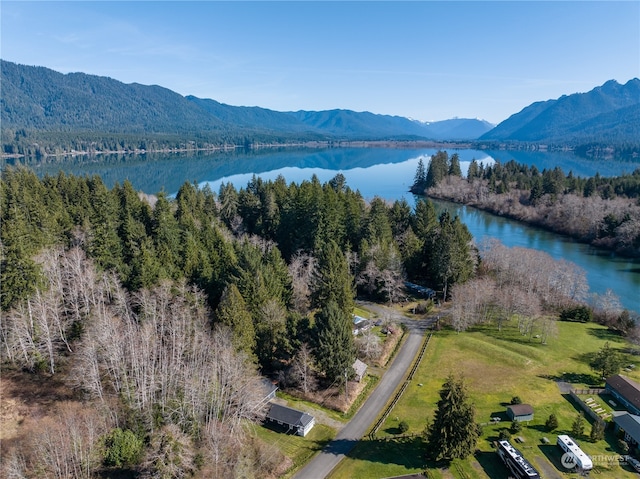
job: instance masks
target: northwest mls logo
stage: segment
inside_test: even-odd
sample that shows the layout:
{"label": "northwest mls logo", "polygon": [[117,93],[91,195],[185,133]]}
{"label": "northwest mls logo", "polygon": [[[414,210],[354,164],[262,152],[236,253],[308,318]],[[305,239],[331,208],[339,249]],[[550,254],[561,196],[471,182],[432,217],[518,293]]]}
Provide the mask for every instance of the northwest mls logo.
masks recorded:
{"label": "northwest mls logo", "polygon": [[567,452],[562,455],[561,460],[561,464],[564,468],[568,469],[572,469],[576,467],[576,459],[574,455],[574,454]]}

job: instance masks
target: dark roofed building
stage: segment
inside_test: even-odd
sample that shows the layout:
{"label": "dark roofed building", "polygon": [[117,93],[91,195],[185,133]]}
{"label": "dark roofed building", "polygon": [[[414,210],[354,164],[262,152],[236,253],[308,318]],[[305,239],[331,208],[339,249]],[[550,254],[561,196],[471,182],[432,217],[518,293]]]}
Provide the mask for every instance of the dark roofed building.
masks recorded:
{"label": "dark roofed building", "polygon": [[311,430],[315,423],[315,418],[307,413],[278,404],[272,403],[269,411],[266,416],[267,420],[282,426],[286,427],[288,431],[292,431],[301,436],[304,436]]}
{"label": "dark roofed building", "polygon": [[640,416],[628,413],[623,413],[614,415],[613,420],[615,424],[616,432],[621,430],[624,434],[624,439],[629,445],[631,450],[638,451],[640,440]]}
{"label": "dark roofed building", "polygon": [[640,415],[640,385],[631,379],[621,375],[615,375],[606,379],[606,384],[605,389],[609,392],[630,412],[636,415]]}
{"label": "dark roofed building", "polygon": [[517,404],[513,405],[509,405],[506,412],[509,419],[520,422],[521,421],[529,421],[533,420],[534,415],[534,411],[532,406],[528,404]]}

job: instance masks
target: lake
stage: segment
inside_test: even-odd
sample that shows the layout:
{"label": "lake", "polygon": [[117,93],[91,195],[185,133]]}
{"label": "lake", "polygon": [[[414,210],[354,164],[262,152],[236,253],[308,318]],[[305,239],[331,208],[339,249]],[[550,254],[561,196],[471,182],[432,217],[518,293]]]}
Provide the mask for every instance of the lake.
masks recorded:
{"label": "lake", "polygon": [[[329,180],[338,173],[343,173],[351,189],[358,189],[365,198],[381,197],[390,200],[405,198],[411,205],[415,204],[415,198],[409,192],[420,157],[427,164],[435,149],[340,148],[330,149],[290,149],[282,148],[248,152],[230,152],[178,154],[118,155],[99,156],[89,162],[84,158],[30,166],[40,175],[55,174],[60,170],[77,175],[99,175],[109,187],[128,179],[136,189],[149,193],[156,193],[163,190],[173,195],[185,181],[194,182],[201,186],[209,185],[216,193],[222,183],[232,182],[237,188],[244,187],[254,174],[266,179],[274,179],[281,175],[289,182],[299,182],[310,179],[314,173],[322,183]],[[459,215],[478,242],[485,236],[499,238],[506,246],[519,246],[541,250],[556,258],[562,258],[576,263],[586,271],[591,292],[602,294],[608,289],[613,290],[626,308],[640,313],[640,260],[629,260],[573,241],[562,236],[463,206],[440,203]],[[613,176],[631,172],[640,167],[640,162],[606,161],[594,161],[583,159],[568,153],[521,152],[462,149],[449,149],[449,154],[458,153],[464,173],[473,159],[488,165],[497,160],[503,163],[513,159],[517,162],[536,166],[540,171],[558,166],[566,173],[572,171],[575,176]]]}

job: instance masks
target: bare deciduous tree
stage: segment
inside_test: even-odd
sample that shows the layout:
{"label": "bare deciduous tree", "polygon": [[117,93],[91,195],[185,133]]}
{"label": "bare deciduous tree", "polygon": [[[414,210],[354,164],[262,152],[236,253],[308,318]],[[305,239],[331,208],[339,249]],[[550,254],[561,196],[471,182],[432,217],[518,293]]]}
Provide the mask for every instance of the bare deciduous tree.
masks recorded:
{"label": "bare deciduous tree", "polygon": [[310,304],[311,286],[317,264],[315,258],[309,254],[301,253],[297,253],[292,259],[288,267],[292,280],[292,304],[295,310],[301,313],[305,313],[309,310]]}
{"label": "bare deciduous tree", "polygon": [[368,359],[366,360],[374,361],[380,358],[382,351],[382,343],[379,336],[371,330],[369,330],[357,336],[354,340],[358,357]]}
{"label": "bare deciduous tree", "polygon": [[315,373],[315,368],[313,350],[309,347],[308,343],[303,343],[293,359],[289,373],[290,379],[297,385],[298,385],[305,394],[315,389],[317,381]]}

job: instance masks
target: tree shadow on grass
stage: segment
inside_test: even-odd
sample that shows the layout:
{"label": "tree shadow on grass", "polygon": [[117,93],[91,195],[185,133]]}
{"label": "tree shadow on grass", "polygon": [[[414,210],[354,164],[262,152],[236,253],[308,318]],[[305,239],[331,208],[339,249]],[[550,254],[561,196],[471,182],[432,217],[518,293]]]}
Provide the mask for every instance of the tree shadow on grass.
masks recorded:
{"label": "tree shadow on grass", "polygon": [[532,425],[527,428],[532,429],[542,433],[545,433],[550,435],[554,435],[557,433],[554,431],[550,431],[545,424],[539,424],[537,425]]}
{"label": "tree shadow on grass", "polygon": [[559,375],[539,375],[538,377],[545,379],[551,380],[557,382],[559,381],[574,384],[598,384],[601,382],[598,376],[596,375],[585,373],[580,373],[566,372]]}
{"label": "tree shadow on grass", "polygon": [[555,468],[559,471],[568,472],[561,464],[561,459],[563,452],[555,443],[551,444],[537,445],[542,453]]}
{"label": "tree shadow on grass", "polygon": [[509,476],[510,472],[506,466],[499,457],[496,452],[476,451],[475,457],[487,476],[491,479],[502,479]]}
{"label": "tree shadow on grass", "polygon": [[[346,454],[349,458],[377,463],[402,465],[408,470],[425,469],[425,457],[424,455],[426,448],[422,437],[406,437],[402,438],[384,438],[364,439],[358,442],[356,446]],[[331,448],[331,444],[325,451],[329,452]]]}
{"label": "tree shadow on grass", "polygon": [[625,343],[625,338],[623,337],[621,332],[608,329],[590,327],[586,329],[589,334],[599,339],[608,341],[613,342],[621,343]]}
{"label": "tree shadow on grass", "polygon": [[492,328],[487,326],[474,328],[473,329],[481,332],[487,336],[500,340],[508,342],[531,346],[546,346],[541,344],[539,339],[522,335],[518,330],[511,327],[503,327],[502,331],[496,327]]}

